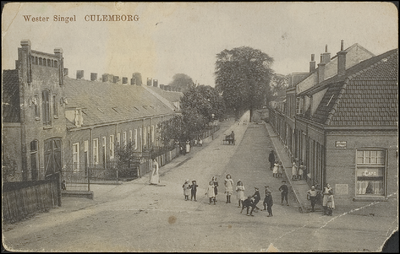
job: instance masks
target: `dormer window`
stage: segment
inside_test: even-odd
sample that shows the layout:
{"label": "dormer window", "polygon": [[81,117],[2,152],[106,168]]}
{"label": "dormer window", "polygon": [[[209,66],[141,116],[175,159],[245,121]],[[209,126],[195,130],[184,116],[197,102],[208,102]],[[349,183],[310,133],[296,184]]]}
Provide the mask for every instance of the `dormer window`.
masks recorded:
{"label": "dormer window", "polygon": [[78,109],[75,109],[75,114],[74,123],[76,127],[81,127],[83,124],[83,119],[82,110],[80,108],[76,108]]}

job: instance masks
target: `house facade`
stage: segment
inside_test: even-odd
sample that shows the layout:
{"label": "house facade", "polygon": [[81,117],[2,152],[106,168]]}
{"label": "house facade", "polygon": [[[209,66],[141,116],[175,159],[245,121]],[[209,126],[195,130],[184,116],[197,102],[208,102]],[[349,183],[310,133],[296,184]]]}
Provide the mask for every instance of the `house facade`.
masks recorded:
{"label": "house facade", "polygon": [[329,182],[334,189],[336,201],[343,205],[351,205],[355,201],[385,200],[391,197],[397,190],[398,169],[397,158],[398,148],[397,144],[398,136],[398,50],[396,49],[363,61],[349,68],[346,68],[347,52],[342,49],[337,55],[337,74],[298,94],[299,100],[310,101],[304,108],[304,113],[296,115],[296,132],[299,133],[296,150],[299,157],[307,166],[309,184],[322,186]]}
{"label": "house facade", "polygon": [[64,160],[62,153],[66,133],[64,113],[65,107],[65,101],[63,73],[63,52],[61,48],[54,49],[54,54],[36,51],[31,49],[31,41],[23,40],[18,51],[18,57],[15,70],[4,70],[2,75],[3,93],[3,135],[2,150],[3,172],[8,181],[27,181],[42,180],[50,177],[61,170]]}

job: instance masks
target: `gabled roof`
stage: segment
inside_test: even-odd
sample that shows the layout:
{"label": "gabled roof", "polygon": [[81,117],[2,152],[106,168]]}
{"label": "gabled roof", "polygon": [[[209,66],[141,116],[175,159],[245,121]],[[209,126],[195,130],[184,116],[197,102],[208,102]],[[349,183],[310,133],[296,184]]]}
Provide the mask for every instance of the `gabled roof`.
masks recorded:
{"label": "gabled roof", "polygon": [[2,114],[4,122],[20,122],[20,102],[19,85],[19,81],[18,70],[16,69],[14,70],[4,70],[2,77],[2,106],[3,110]]}
{"label": "gabled roof", "polygon": [[327,87],[328,88],[315,113],[311,118],[316,122],[329,125],[350,126],[397,126],[398,117],[398,49],[395,49],[366,60],[348,69],[343,77],[336,76],[321,83],[318,89],[310,89],[309,93],[314,93]]}
{"label": "gabled roof", "polygon": [[68,99],[68,108],[81,108],[83,113],[83,126],[88,126],[100,124],[131,120],[137,119],[149,116],[156,116],[174,113],[168,106],[153,95],[142,86],[126,85],[103,82],[73,79],[66,77],[64,81],[65,83],[65,93]]}

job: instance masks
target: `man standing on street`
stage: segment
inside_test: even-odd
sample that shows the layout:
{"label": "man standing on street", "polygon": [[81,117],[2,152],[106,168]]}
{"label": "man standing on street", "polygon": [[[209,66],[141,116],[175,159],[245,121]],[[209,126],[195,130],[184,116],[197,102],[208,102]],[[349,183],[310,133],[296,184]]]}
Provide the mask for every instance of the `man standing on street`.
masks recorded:
{"label": "man standing on street", "polygon": [[312,186],[310,190],[307,191],[307,195],[309,198],[311,202],[312,212],[316,211],[314,209],[316,203],[317,197],[318,192],[317,191],[315,188],[315,186]]}
{"label": "man standing on street", "polygon": [[274,152],[272,149],[269,155],[270,169],[271,170],[273,169],[275,162],[275,157]]}
{"label": "man standing on street", "polygon": [[282,181],[283,184],[280,186],[279,191],[281,191],[281,205],[283,205],[283,201],[285,198],[287,206],[289,206],[288,201],[288,186],[286,185],[286,181]]}
{"label": "man standing on street", "polygon": [[263,209],[268,211],[268,216],[266,217],[270,217],[274,216],[272,214],[272,209],[273,201],[272,197],[271,192],[267,191],[269,192],[266,192],[266,195],[263,203],[264,207],[265,208]]}

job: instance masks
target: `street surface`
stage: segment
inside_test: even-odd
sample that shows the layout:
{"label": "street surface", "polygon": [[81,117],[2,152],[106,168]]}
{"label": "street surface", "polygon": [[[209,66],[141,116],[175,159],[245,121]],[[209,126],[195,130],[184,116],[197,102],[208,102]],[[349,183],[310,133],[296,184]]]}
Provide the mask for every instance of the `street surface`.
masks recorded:
{"label": "street surface", "polygon": [[[223,133],[229,134],[234,129],[237,145],[222,145],[223,134],[211,142],[200,148],[193,148],[193,158],[188,153],[186,159],[160,176],[161,182],[164,186],[153,186],[148,184],[148,176],[120,185],[93,185],[94,200],[82,198],[63,198],[63,206],[21,222],[3,227],[3,242],[8,250],[21,251],[152,251],[160,252],[193,251],[254,252],[265,251],[272,246],[280,251],[378,251],[397,226],[396,203],[389,209],[379,209],[382,204],[373,204],[359,210],[374,209],[374,217],[355,212],[335,214],[331,217],[323,216],[319,213],[299,213],[293,193],[288,194],[290,206],[281,206],[279,189],[282,179],[273,178],[272,173],[268,168],[268,153],[273,147],[264,124],[243,124],[243,119],[248,119],[248,113],[242,117],[240,124],[235,123]],[[267,217],[267,212],[261,211],[254,213],[254,217],[241,214],[235,196],[231,198],[232,203],[225,204],[223,179],[227,173],[231,174],[235,184],[240,179],[244,183],[246,196],[254,194],[254,187],[259,187],[262,199],[258,205],[261,209],[264,196],[264,186],[269,185],[273,192],[273,217]],[[197,194],[199,201],[185,201],[182,188],[185,179],[196,180],[199,187]],[[220,187],[216,205],[209,205],[205,190],[212,176],[217,176]]]}

